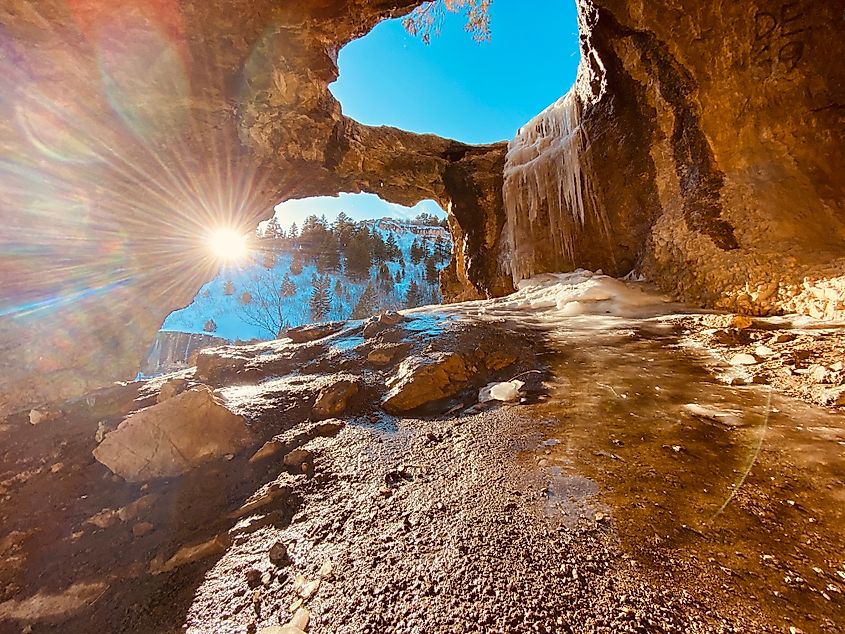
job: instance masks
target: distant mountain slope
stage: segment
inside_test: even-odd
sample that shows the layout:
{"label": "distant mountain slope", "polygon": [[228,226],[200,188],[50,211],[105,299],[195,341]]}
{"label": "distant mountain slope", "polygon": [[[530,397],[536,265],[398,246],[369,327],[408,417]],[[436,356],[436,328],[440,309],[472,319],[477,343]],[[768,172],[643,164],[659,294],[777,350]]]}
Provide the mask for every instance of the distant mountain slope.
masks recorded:
{"label": "distant mountain slope", "polygon": [[451,251],[451,236],[443,226],[418,225],[390,218],[354,223],[343,218],[330,226],[314,216],[314,222],[306,222],[301,233],[293,237],[281,232],[267,234],[258,243],[258,249],[248,264],[223,268],[215,278],[204,286],[189,306],[170,315],[160,330],[209,334],[232,341],[275,338],[279,329],[317,321],[365,317],[386,310],[441,302],[437,275],[448,263]]}

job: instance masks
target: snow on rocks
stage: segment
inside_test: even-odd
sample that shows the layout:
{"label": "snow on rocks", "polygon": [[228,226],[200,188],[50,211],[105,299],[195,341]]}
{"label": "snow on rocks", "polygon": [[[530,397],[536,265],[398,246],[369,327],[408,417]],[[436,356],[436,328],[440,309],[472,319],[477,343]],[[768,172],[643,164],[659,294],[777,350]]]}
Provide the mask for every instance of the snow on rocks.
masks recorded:
{"label": "snow on rocks", "polygon": [[328,323],[311,324],[287,329],[285,335],[295,343],[305,343],[325,338],[341,331],[347,322],[326,322]]}
{"label": "snow on rocks", "polygon": [[521,390],[525,384],[523,381],[515,380],[490,383],[480,390],[478,399],[479,403],[484,403],[494,401],[501,401],[505,402],[518,400],[521,394]]}
{"label": "snow on rocks", "polygon": [[593,315],[603,315],[627,318],[642,318],[668,314],[672,311],[666,298],[641,283],[627,282],[599,273],[580,269],[569,273],[543,274],[518,282],[517,292],[503,298],[470,303],[469,305],[478,307],[483,314],[489,309],[503,309],[544,315],[552,319]]}
{"label": "snow on rocks", "polygon": [[94,457],[116,474],[131,482],[141,482],[153,479],[180,475],[208,461],[238,452],[253,441],[243,418],[228,410],[207,385],[200,385],[160,403],[129,416],[113,431],[107,434],[102,442],[93,452]]}

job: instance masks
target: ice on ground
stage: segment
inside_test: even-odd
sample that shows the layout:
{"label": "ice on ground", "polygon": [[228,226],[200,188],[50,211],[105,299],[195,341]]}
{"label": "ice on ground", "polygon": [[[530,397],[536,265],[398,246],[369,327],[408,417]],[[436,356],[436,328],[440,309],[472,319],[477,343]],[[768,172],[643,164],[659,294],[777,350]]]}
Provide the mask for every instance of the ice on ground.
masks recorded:
{"label": "ice on ground", "polygon": [[742,422],[741,416],[741,412],[734,410],[721,411],[714,408],[705,406],[695,403],[688,403],[684,405],[684,409],[692,415],[701,418],[711,420],[733,426],[738,425]]}
{"label": "ice on ground", "polygon": [[490,383],[484,387],[479,392],[479,403],[484,403],[496,400],[505,402],[518,400],[520,397],[520,390],[526,384],[522,381],[516,380]]}
{"label": "ice on ground", "polygon": [[603,315],[627,318],[645,318],[674,313],[678,306],[668,304],[669,300],[643,283],[625,282],[600,273],[580,269],[569,273],[542,274],[520,282],[516,292],[506,297],[442,307],[443,312],[488,314],[492,315],[508,313],[537,314],[551,320],[586,315]]}

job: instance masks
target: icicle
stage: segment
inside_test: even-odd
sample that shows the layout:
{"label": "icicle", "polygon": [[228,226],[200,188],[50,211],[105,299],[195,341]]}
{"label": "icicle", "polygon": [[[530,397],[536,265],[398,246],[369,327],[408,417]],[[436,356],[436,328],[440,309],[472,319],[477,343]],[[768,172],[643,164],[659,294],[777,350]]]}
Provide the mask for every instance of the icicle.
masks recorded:
{"label": "icicle", "polygon": [[609,227],[606,219],[595,203],[594,196],[582,173],[585,156],[588,140],[581,124],[581,101],[574,91],[570,92],[519,130],[515,139],[510,143],[505,165],[503,194],[507,218],[509,248],[512,254],[511,270],[515,282],[538,273],[534,246],[543,242],[550,242],[555,260],[567,260],[571,262],[576,258],[575,239],[588,221],[588,210],[598,222],[598,228],[609,236]]}

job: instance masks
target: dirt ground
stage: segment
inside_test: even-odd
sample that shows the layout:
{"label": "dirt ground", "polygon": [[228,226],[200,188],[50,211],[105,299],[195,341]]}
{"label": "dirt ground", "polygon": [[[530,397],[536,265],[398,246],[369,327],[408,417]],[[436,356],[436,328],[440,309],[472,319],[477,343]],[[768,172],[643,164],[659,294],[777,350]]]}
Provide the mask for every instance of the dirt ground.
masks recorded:
{"label": "dirt ground", "polygon": [[[299,448],[310,453],[307,469],[285,467],[278,458],[250,464],[251,451],[214,461],[181,477],[141,485],[124,482],[91,457],[98,428],[113,429],[128,412],[152,404],[163,380],[118,386],[61,407],[58,418],[32,426],[24,413],[2,423],[0,465],[0,632],[249,633],[288,622],[300,607],[309,610],[308,632],[842,632],[845,582],[842,451],[845,423],[839,413],[776,395],[777,415],[767,422],[766,442],[717,521],[701,524],[715,508],[711,497],[697,498],[692,482],[723,484],[724,472],[742,472],[759,430],[750,424],[724,431],[690,416],[649,436],[632,419],[622,380],[600,385],[581,369],[600,358],[587,347],[553,348],[541,337],[496,324],[481,326],[448,320],[367,338],[354,328],[329,340],[288,347],[277,343],[230,351],[205,381],[220,390],[234,411],[245,414],[258,438],[291,437],[306,427],[318,390],[341,377],[359,377],[364,385],[362,398],[343,416],[343,428],[333,436],[312,435]],[[374,348],[408,342],[410,351],[516,350],[516,361],[496,374],[486,374],[422,412],[392,417],[377,407],[392,368],[376,369],[362,361]],[[631,337],[631,349],[610,345],[611,354],[639,354],[654,344],[675,350],[658,376],[671,377],[680,359],[710,392],[729,389],[719,377],[709,323],[681,324],[659,334]],[[478,383],[526,377],[524,402],[477,407]],[[122,509],[152,493],[155,501],[129,520],[90,524],[104,509]],[[152,572],[181,548],[212,543],[203,556],[167,572]],[[741,392],[751,411],[765,404],[769,388],[751,381]],[[579,389],[562,369],[567,364],[590,381]],[[687,354],[692,330],[708,348]],[[793,429],[800,418],[812,421],[810,435]],[[246,501],[263,503],[235,518]],[[139,522],[151,525],[148,533],[132,533]],[[601,420],[580,415],[599,408]],[[842,338],[826,338],[834,351]]]}

